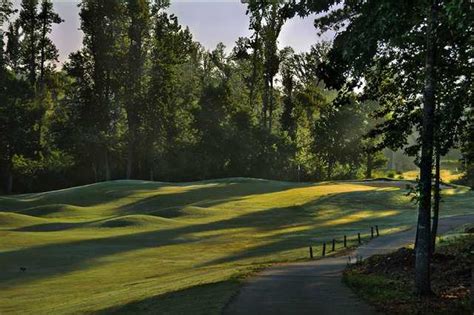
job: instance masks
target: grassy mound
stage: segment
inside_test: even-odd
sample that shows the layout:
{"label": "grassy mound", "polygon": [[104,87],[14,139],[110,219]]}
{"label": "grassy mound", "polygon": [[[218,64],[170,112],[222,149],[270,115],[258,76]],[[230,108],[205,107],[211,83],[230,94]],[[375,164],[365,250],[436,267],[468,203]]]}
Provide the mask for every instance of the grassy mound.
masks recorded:
{"label": "grassy mound", "polygon": [[85,215],[84,208],[78,206],[74,206],[65,204],[47,204],[49,205],[44,205],[33,207],[18,211],[20,213],[25,215],[38,217],[45,218],[62,218],[81,217]]}
{"label": "grassy mound", "polygon": [[34,217],[22,214],[5,212],[0,212],[0,229],[13,228],[15,228],[27,226],[44,223],[46,221],[39,218]]}
{"label": "grassy mound", "polygon": [[167,227],[175,225],[177,223],[176,221],[154,216],[148,215],[130,215],[116,218],[107,220],[90,225],[94,227],[111,228],[116,228],[133,227],[137,228],[146,227]]}
{"label": "grassy mound", "polygon": [[[282,182],[240,178],[177,184],[140,181],[114,181],[49,192],[0,198],[0,264],[1,268],[0,277],[0,313],[31,313],[54,314],[83,312],[90,313],[111,310],[123,310],[152,307],[151,311],[180,309],[183,314],[199,312],[201,304],[217,313],[236,289],[236,279],[271,263],[307,259],[307,246],[312,244],[315,253],[321,253],[322,242],[348,235],[350,242],[354,242],[359,231],[366,238],[370,233],[370,226],[378,225],[385,234],[415,223],[417,211],[399,182],[331,182],[318,184]],[[474,192],[461,189],[444,190],[442,215],[456,215],[472,213],[474,209]]]}

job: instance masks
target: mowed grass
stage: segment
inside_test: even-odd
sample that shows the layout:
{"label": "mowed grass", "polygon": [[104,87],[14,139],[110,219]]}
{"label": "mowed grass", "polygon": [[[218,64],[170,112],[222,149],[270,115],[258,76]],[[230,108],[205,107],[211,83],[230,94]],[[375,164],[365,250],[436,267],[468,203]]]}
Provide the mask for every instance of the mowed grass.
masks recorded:
{"label": "mowed grass", "polygon": [[[0,197],[0,314],[16,313],[22,314],[105,313],[198,314],[218,314],[238,288],[240,279],[258,269],[273,263],[307,259],[308,245],[315,245],[315,253],[319,255],[321,242],[347,235],[352,237],[361,231],[366,238],[372,225],[378,224],[384,234],[408,227],[416,221],[416,208],[405,195],[404,185],[395,182],[383,183],[332,182],[317,184],[304,184],[236,178],[232,179],[179,184],[133,181],[119,181],[97,184],[51,192],[7,197]],[[474,209],[474,193],[462,188],[445,190],[442,215],[457,215],[471,213]]]}

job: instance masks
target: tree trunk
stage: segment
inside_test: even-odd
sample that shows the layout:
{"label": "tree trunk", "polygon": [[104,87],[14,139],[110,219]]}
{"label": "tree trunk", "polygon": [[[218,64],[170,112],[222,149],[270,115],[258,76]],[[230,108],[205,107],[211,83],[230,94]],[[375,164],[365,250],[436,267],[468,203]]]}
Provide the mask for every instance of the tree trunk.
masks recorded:
{"label": "tree trunk", "polygon": [[128,180],[132,179],[133,175],[134,175],[133,172],[134,154],[134,150],[133,146],[129,143],[128,149],[127,162],[126,179]]}
{"label": "tree trunk", "polygon": [[8,161],[5,168],[5,193],[8,194],[12,194],[13,190],[13,177],[12,166],[11,161]]}
{"label": "tree trunk", "polygon": [[333,164],[334,164],[331,158],[330,160],[329,158],[328,162],[327,175],[327,179],[330,180],[331,180],[333,171]]}
{"label": "tree trunk", "polygon": [[426,49],[425,76],[423,117],[421,158],[420,169],[420,198],[419,203],[417,243],[416,250],[415,278],[416,290],[419,295],[424,296],[432,294],[430,276],[431,218],[431,188],[432,180],[434,124],[435,96],[435,67],[436,35],[435,36],[437,21],[437,0],[433,0],[429,11],[428,26],[426,37],[427,44]]}
{"label": "tree trunk", "polygon": [[373,154],[369,152],[367,152],[367,161],[366,172],[366,176],[364,176],[368,179],[372,178],[373,160]]}
{"label": "tree trunk", "polygon": [[41,42],[41,46],[40,67],[40,80],[41,92],[43,92],[44,86],[45,65],[46,59],[46,54],[45,50],[47,31],[47,19],[45,14],[43,21],[42,21]]}
{"label": "tree trunk", "polygon": [[128,142],[127,164],[126,177],[126,179],[130,179],[134,178],[136,169],[135,166],[136,141],[135,123],[132,123],[129,117],[129,128],[130,132]]}
{"label": "tree trunk", "polygon": [[268,81],[269,80],[265,79],[264,92],[263,102],[262,117],[262,124],[264,128],[267,128],[267,115],[268,109],[269,91],[269,86]]}
{"label": "tree trunk", "polygon": [[249,105],[254,111],[255,107],[254,100],[255,96],[255,92],[257,85],[258,68],[257,70],[258,62],[258,54],[259,38],[259,34],[257,31],[254,44],[255,46],[253,53],[252,59],[252,72],[250,86],[249,101]]}
{"label": "tree trunk", "polygon": [[268,121],[269,126],[269,130],[271,133],[272,128],[273,116],[274,105],[273,92],[273,78],[271,78],[270,82],[269,101],[269,118],[268,116],[269,123]]}
{"label": "tree trunk", "polygon": [[96,165],[93,161],[91,167],[92,169],[94,181],[96,184],[98,181],[98,173]]}
{"label": "tree trunk", "polygon": [[438,227],[439,215],[441,197],[440,192],[441,192],[440,185],[440,161],[441,155],[440,157],[439,146],[436,150],[435,167],[435,174],[434,197],[432,225],[431,253],[435,253],[436,244],[436,240]]}
{"label": "tree trunk", "polygon": [[105,152],[104,159],[105,177],[105,181],[109,181],[111,180],[111,176],[109,160],[109,154],[107,149],[106,147],[104,154]]}

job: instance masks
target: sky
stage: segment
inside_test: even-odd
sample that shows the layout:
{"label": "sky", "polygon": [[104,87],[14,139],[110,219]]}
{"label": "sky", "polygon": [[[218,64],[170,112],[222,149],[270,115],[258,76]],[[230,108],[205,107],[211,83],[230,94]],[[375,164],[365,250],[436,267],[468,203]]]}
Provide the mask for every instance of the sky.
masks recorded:
{"label": "sky", "polygon": [[[236,40],[240,37],[250,35],[248,28],[249,22],[246,12],[246,6],[238,0],[171,0],[169,11],[177,16],[180,24],[188,26],[195,40],[199,41],[206,49],[214,49],[219,42],[224,43],[229,50],[234,46]],[[60,61],[64,62],[70,53],[79,49],[82,44],[82,34],[80,30],[79,9],[77,5],[79,1],[69,0],[53,0],[55,11],[66,21],[53,27],[52,38],[60,52]],[[297,52],[308,51],[312,44],[322,40],[317,35],[313,23],[314,17],[302,19],[297,17],[286,23],[282,30],[279,40],[279,47],[291,46]],[[330,40],[331,35],[329,34],[323,39]],[[19,0],[12,1],[17,5],[22,1]]]}

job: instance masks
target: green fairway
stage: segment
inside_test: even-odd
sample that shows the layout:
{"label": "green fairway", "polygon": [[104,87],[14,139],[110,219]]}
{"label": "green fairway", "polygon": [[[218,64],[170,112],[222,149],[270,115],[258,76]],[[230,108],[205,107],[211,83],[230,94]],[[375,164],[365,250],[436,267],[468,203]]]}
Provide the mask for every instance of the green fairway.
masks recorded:
{"label": "green fairway", "polygon": [[[247,179],[229,179],[182,184],[176,184],[135,181],[119,181],[97,184],[51,192],[0,198],[0,313],[39,314],[115,311],[122,312],[178,313],[201,314],[218,313],[239,286],[238,278],[271,263],[307,259],[307,245],[315,245],[315,253],[319,256],[321,242],[348,234],[352,237],[361,231],[366,237],[372,225],[379,225],[383,234],[415,224],[416,212],[402,184],[372,182],[362,183],[338,182],[315,184],[304,184]],[[461,188],[444,190],[443,216],[472,213],[474,209],[474,192]]]}

